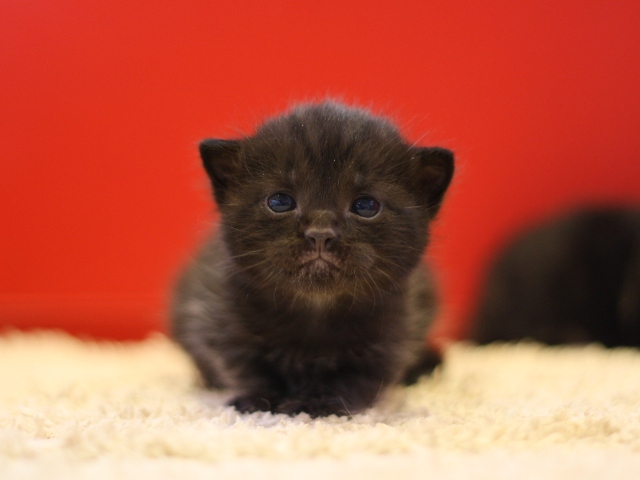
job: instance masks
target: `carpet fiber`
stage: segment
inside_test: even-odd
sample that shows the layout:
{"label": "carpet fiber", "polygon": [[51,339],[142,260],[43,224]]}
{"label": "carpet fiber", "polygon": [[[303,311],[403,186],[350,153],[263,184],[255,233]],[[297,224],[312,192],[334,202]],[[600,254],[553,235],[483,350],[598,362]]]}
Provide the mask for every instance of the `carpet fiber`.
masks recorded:
{"label": "carpet fiber", "polygon": [[140,343],[86,343],[63,334],[46,333],[10,333],[0,338],[0,478],[94,479],[187,478],[364,478],[442,479],[494,478],[633,478],[640,474],[640,352],[626,349],[606,350],[595,346],[552,348],[534,345],[454,346],[448,351],[445,366],[413,387],[392,389],[373,410],[348,418],[310,419],[305,413],[294,418],[262,413],[240,415],[224,405],[228,394],[199,390],[195,371],[184,354],[162,335]]}

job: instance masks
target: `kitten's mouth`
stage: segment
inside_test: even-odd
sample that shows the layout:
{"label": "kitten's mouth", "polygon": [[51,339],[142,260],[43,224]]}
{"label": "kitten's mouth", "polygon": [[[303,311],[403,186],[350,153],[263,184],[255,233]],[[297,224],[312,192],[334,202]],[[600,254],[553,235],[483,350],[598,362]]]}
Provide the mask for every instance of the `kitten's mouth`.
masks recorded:
{"label": "kitten's mouth", "polygon": [[302,267],[310,270],[319,272],[323,271],[336,270],[339,268],[335,261],[326,254],[318,253],[314,252],[312,255],[305,257],[302,263]]}

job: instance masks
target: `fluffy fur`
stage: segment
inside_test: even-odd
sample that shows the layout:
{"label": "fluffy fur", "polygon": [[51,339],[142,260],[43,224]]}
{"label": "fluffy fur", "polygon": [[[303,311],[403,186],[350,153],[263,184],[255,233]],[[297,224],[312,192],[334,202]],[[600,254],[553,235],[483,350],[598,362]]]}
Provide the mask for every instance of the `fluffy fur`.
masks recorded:
{"label": "fluffy fur", "polygon": [[512,341],[526,338],[550,344],[599,342],[607,346],[640,346],[640,210],[616,208],[598,208],[573,212],[533,228],[516,239],[501,253],[490,271],[473,333],[474,339],[482,343],[499,340]]}
{"label": "fluffy fur", "polygon": [[[231,402],[241,413],[262,410],[292,414],[307,412],[312,416],[349,415],[372,405],[385,386],[404,380],[410,381],[434,366],[437,357],[425,347],[425,332],[435,312],[435,295],[431,275],[421,258],[427,244],[429,223],[438,210],[453,173],[453,155],[446,149],[409,146],[390,123],[365,111],[331,103],[302,106],[264,123],[253,136],[235,140],[207,139],[199,145],[204,166],[210,178],[221,217],[220,226],[178,283],[173,311],[173,336],[192,356],[207,387],[232,389],[238,394]],[[373,199],[381,205],[379,213],[368,219],[356,213],[354,203],[358,198]],[[270,210],[269,203],[274,193],[295,199],[295,209],[279,213]]]}

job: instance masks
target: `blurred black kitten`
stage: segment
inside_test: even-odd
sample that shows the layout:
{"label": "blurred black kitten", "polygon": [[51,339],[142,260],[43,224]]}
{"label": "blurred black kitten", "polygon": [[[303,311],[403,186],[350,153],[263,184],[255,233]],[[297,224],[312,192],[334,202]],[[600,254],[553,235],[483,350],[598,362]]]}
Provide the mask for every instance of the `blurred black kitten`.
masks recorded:
{"label": "blurred black kitten", "polygon": [[491,269],[481,303],[472,338],[480,343],[528,339],[550,344],[599,342],[606,346],[640,346],[640,210],[618,208],[583,209],[537,227],[522,235],[501,254]]}
{"label": "blurred black kitten", "polygon": [[195,360],[207,387],[230,388],[238,394],[230,403],[242,412],[269,411],[290,414],[307,411],[311,416],[350,415],[372,405],[384,387],[399,381],[412,381],[435,366],[438,357],[426,348],[425,332],[435,312],[435,296],[430,273],[422,261],[430,222],[438,210],[453,173],[453,155],[446,149],[415,147],[405,143],[394,126],[366,112],[332,103],[301,106],[284,115],[265,122],[253,136],[236,140],[204,140],[199,148],[221,215],[221,226],[186,272],[178,285],[173,311],[173,336]]}

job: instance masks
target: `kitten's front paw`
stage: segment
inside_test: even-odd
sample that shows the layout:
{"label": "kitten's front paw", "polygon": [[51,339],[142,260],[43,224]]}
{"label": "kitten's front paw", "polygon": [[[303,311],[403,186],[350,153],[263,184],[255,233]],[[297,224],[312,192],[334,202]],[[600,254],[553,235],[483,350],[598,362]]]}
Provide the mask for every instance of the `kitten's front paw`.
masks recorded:
{"label": "kitten's front paw", "polygon": [[324,417],[331,415],[344,416],[350,416],[354,413],[342,399],[337,397],[322,396],[320,397],[293,398],[282,401],[275,410],[278,413],[283,413],[292,416],[304,412],[308,414],[311,418]]}
{"label": "kitten's front paw", "polygon": [[275,400],[262,396],[249,394],[251,395],[242,395],[235,398],[228,403],[228,405],[233,406],[239,413],[251,413],[259,411],[269,411],[273,412],[276,405]]}

